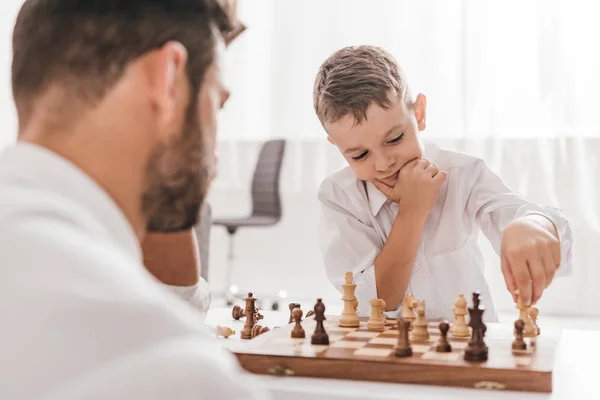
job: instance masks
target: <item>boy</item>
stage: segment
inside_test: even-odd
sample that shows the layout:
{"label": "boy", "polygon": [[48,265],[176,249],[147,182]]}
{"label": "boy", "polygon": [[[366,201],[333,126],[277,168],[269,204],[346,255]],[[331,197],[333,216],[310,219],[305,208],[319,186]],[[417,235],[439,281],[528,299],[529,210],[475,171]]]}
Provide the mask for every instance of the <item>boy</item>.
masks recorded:
{"label": "boy", "polygon": [[421,93],[413,100],[404,73],[390,54],[378,47],[362,46],[341,49],[327,59],[318,72],[314,88],[314,107],[331,143],[337,146],[350,165],[325,179],[319,190],[322,213],[320,233],[325,266],[330,281],[340,290],[346,271],[353,271],[360,315],[370,315],[370,299],[379,298],[385,300],[387,316],[398,316],[405,293],[410,292],[418,299],[425,300],[428,319],[453,318],[452,309],[459,293],[481,292],[487,321],[494,322],[497,317],[483,273],[483,258],[477,245],[478,234],[481,229],[500,256],[506,286],[516,300],[516,288],[520,291],[521,299],[527,306],[535,304],[558,272],[565,274],[570,271],[572,236],[568,222],[560,210],[534,204],[511,192],[482,160],[422,143],[417,133],[426,129],[426,97]]}

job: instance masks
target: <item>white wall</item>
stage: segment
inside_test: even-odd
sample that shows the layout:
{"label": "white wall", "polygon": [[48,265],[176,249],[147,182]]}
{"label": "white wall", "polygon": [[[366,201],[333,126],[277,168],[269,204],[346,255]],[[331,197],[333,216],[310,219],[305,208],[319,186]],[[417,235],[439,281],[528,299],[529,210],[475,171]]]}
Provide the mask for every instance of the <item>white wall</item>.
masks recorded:
{"label": "white wall", "polygon": [[3,0],[0,4],[0,123],[0,148],[4,147],[15,140],[17,129],[17,119],[12,97],[10,81],[10,70],[12,58],[12,31],[18,11],[23,1],[21,0]]}

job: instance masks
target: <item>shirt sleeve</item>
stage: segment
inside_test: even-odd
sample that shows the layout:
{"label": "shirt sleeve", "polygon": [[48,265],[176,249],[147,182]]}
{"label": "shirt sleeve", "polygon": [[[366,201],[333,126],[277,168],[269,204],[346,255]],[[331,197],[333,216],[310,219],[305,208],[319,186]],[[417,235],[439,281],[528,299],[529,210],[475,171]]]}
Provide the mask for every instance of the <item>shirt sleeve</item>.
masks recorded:
{"label": "shirt sleeve", "polygon": [[554,207],[535,204],[512,192],[499,177],[488,168],[482,160],[472,167],[473,174],[468,174],[476,178],[471,190],[467,204],[467,213],[476,219],[482,231],[491,243],[497,254],[500,254],[502,235],[507,225],[515,219],[531,215],[540,215],[545,217],[553,223],[557,230],[559,238],[561,254],[561,263],[556,275],[561,276],[569,275],[572,271],[572,246],[573,238],[569,222],[561,210]]}
{"label": "shirt sleeve", "polygon": [[356,286],[355,295],[359,304],[357,310],[358,315],[366,316],[370,315],[370,300],[378,297],[374,269],[374,261],[381,249],[380,240],[375,230],[361,221],[340,204],[339,196],[332,195],[331,188],[326,188],[319,191],[319,199],[321,203],[321,215],[319,229],[319,240],[326,272],[329,280],[339,292],[343,293],[342,286],[345,282],[345,273],[349,271],[353,273]]}
{"label": "shirt sleeve", "polygon": [[195,285],[191,286],[181,286],[163,285],[168,289],[196,308],[203,312],[208,312],[211,304],[211,292],[208,283],[203,278],[199,278],[199,282]]}

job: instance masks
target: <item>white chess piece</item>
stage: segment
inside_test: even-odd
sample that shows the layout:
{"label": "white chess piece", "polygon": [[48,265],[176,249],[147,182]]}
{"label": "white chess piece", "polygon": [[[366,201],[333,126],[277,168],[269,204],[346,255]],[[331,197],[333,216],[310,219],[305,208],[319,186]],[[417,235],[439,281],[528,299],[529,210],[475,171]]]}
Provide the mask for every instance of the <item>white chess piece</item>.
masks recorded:
{"label": "white chess piece", "polygon": [[424,341],[429,340],[428,322],[425,316],[425,300],[417,301],[417,317],[413,324],[413,328],[411,334],[411,340],[418,341]]}
{"label": "white chess piece", "polygon": [[519,319],[524,321],[525,325],[523,333],[523,337],[529,337],[529,338],[537,336],[537,328],[533,324],[530,317],[529,312],[529,307],[524,306],[522,303],[519,290],[517,289],[515,293],[517,297],[517,309],[519,309]]}
{"label": "white chess piece", "polygon": [[467,308],[467,302],[463,294],[459,294],[458,298],[455,303],[455,307],[453,311],[454,315],[454,323],[449,333],[454,337],[469,337],[470,333],[469,328],[466,322],[465,317],[468,313]]}
{"label": "white chess piece", "polygon": [[347,272],[345,275],[346,284],[342,284],[343,292],[344,292],[342,298],[344,302],[344,307],[339,322],[339,327],[359,327],[360,321],[356,313],[356,308],[358,304],[357,300],[354,293],[355,293],[356,284],[353,284],[353,277],[352,272]]}
{"label": "white chess piece", "polygon": [[368,329],[373,330],[384,330],[385,326],[385,323],[383,319],[383,311],[385,307],[385,302],[380,299],[372,299],[370,302],[372,309],[370,318],[367,324]]}

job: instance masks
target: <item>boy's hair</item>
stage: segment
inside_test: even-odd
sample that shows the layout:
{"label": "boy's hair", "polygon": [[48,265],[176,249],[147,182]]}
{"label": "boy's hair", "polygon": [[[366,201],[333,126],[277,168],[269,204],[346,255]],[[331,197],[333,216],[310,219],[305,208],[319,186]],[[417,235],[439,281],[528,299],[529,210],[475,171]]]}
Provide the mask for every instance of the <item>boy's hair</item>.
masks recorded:
{"label": "boy's hair", "polygon": [[206,71],[213,61],[215,43],[219,34],[223,35],[231,30],[231,22],[216,0],[26,0],[19,12],[13,34],[12,86],[15,101],[21,121],[29,118],[34,98],[53,85],[59,85],[69,96],[69,104],[89,105],[101,100],[106,93],[122,76],[127,64],[146,53],[160,47],[169,41],[177,41],[183,44],[188,52],[187,70],[194,96],[199,89]]}
{"label": "boy's hair", "polygon": [[406,76],[393,56],[382,48],[371,46],[359,46],[340,49],[333,54],[322,64],[316,77],[313,93],[314,109],[322,124],[332,123],[347,115],[353,115],[356,124],[362,123],[366,118],[367,109],[374,103],[385,109],[391,107],[390,94],[412,106],[412,99],[408,86]]}

